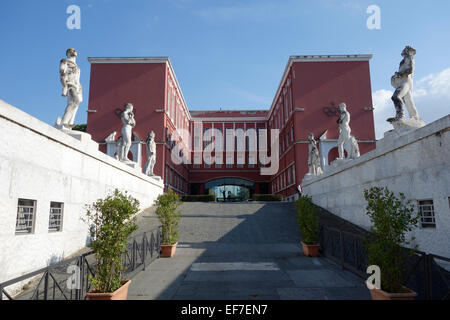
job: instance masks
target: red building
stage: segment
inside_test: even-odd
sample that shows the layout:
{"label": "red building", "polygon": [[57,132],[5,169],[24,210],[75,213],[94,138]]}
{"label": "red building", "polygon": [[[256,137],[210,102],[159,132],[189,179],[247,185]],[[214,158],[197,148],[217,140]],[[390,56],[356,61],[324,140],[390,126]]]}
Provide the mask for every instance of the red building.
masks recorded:
{"label": "red building", "polygon": [[[323,166],[327,165],[337,157],[337,145],[338,131],[336,106],[344,101],[351,116],[350,126],[359,144],[361,155],[375,148],[375,138],[369,64],[370,55],[347,55],[342,56],[293,56],[289,59],[272,104],[270,110],[210,111],[189,111],[169,58],[89,58],[91,65],[90,92],[87,130],[100,145],[101,150],[113,156],[115,141],[121,130],[120,111],[128,101],[135,106],[136,126],[133,130],[134,140],[129,156],[143,168],[146,161],[145,140],[151,129],[156,133],[157,153],[157,162],[154,169],[155,174],[162,177],[167,187],[183,194],[204,194],[217,186],[228,185],[245,186],[252,193],[280,193],[286,200],[293,200],[297,193],[297,187],[308,170],[307,162],[308,152],[307,133],[312,132],[316,138],[321,138],[319,144]],[[277,172],[269,175],[261,174],[261,169],[272,164],[262,164],[253,146],[259,151],[262,146],[258,139],[261,129],[267,129],[270,135],[271,129],[279,129],[279,159]],[[189,163],[180,163],[171,157],[175,145],[179,146]],[[247,133],[243,140],[235,137],[237,133]],[[203,134],[208,136],[212,131],[213,137],[205,140]],[[270,138],[266,140],[270,152]]]}

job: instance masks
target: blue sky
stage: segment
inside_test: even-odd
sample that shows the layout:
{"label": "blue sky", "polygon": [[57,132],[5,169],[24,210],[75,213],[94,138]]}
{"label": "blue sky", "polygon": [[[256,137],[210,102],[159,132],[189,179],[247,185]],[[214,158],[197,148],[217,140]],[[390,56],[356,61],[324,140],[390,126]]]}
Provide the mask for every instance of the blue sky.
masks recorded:
{"label": "blue sky", "polygon": [[[375,55],[371,62],[372,88],[376,110],[377,137],[387,128],[385,118],[394,114],[394,109],[389,99],[392,92],[390,77],[397,68],[401,59],[400,52],[407,43],[416,48],[416,102],[420,114],[428,123],[449,113],[450,99],[450,44],[448,33],[450,29],[450,2],[446,0],[425,1],[331,0],[304,1],[300,0],[250,0],[244,1],[226,0],[168,0],[164,1],[142,0],[0,0],[0,98],[49,124],[53,124],[57,116],[61,116],[65,107],[65,99],[60,96],[61,88],[58,72],[58,65],[67,48],[74,47],[78,52],[78,62],[82,70],[82,84],[84,88],[84,99],[77,114],[76,123],[85,123],[88,98],[90,66],[86,57],[111,56],[169,56],[190,109],[240,108],[253,109],[269,108],[288,59],[290,55],[371,53]],[[66,8],[73,3],[81,8],[81,30],[68,30]],[[381,7],[381,30],[369,30],[366,25],[368,5],[374,5]]]}

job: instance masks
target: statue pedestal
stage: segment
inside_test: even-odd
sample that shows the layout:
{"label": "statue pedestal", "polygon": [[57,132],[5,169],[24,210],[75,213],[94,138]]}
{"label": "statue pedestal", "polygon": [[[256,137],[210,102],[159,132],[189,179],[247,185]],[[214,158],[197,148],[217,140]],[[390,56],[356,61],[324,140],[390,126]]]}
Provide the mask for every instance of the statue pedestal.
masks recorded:
{"label": "statue pedestal", "polygon": [[395,130],[406,129],[417,129],[425,126],[426,124],[422,119],[418,118],[419,119],[411,118],[402,118],[398,120],[392,119],[393,118],[386,120],[391,123]]}
{"label": "statue pedestal", "polygon": [[80,131],[73,130],[69,130],[61,126],[55,125],[56,128],[68,135],[78,140],[82,143],[87,146],[89,150],[94,151],[98,151],[98,143],[92,140],[91,135],[87,133]]}
{"label": "statue pedestal", "polygon": [[376,148],[382,148],[391,145],[395,141],[401,136],[406,134],[410,132],[423,127],[426,125],[424,121],[420,119],[406,118],[401,118],[403,119],[388,121],[393,125],[394,129],[384,133],[384,137],[376,142]]}
{"label": "statue pedestal", "polygon": [[353,160],[348,158],[341,159],[337,158],[337,159],[333,161],[330,163],[330,167],[335,168],[351,161]]}
{"label": "statue pedestal", "polygon": [[158,182],[163,180],[162,179],[160,176],[152,175],[154,176],[149,176],[149,177],[158,181]]}
{"label": "statue pedestal", "polygon": [[122,161],[122,163],[123,163],[140,172],[141,172],[141,168],[137,162],[129,161]]}
{"label": "statue pedestal", "polygon": [[303,181],[308,181],[312,179],[321,175],[322,174],[317,174],[307,173],[302,180]]}

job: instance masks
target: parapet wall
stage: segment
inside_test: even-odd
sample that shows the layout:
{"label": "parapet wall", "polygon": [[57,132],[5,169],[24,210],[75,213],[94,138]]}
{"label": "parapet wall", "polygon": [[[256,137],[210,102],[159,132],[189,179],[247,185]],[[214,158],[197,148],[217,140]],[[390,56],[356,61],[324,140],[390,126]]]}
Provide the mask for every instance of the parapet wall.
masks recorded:
{"label": "parapet wall", "polygon": [[[157,196],[163,192],[163,182],[149,177],[138,171],[99,151],[96,143],[91,140],[79,140],[43,122],[0,100],[0,222],[0,283],[46,266],[51,262],[55,262],[77,251],[86,245],[88,238],[88,225],[83,221],[86,211],[84,206],[104,197],[116,188],[131,195],[140,201],[140,208],[144,209],[152,205]],[[18,210],[18,199],[36,200],[36,209],[33,233],[16,235],[16,222]],[[49,215],[51,202],[63,202],[63,213],[62,232],[49,232]]]}
{"label": "parapet wall", "polygon": [[401,192],[405,194],[406,198],[412,200],[417,204],[419,200],[433,200],[436,228],[426,228],[418,227],[409,236],[416,236],[416,243],[421,251],[450,257],[450,119],[450,114],[424,127],[392,139],[385,138],[377,142],[377,148],[356,159],[335,168],[330,166],[323,175],[303,180],[303,193],[311,196],[314,203],[347,220],[367,229],[372,225],[365,209],[367,204],[364,198],[363,191],[373,186],[386,187],[397,193]]}

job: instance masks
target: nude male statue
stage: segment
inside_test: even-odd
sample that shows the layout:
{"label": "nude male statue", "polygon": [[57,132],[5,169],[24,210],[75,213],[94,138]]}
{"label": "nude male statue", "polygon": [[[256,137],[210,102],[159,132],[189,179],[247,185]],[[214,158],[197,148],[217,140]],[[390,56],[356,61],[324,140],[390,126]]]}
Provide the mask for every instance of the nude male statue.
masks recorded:
{"label": "nude male statue", "polygon": [[122,124],[123,124],[122,131],[123,142],[121,146],[121,150],[120,154],[121,156],[120,161],[125,162],[131,161],[128,158],[128,153],[131,147],[132,143],[132,128],[134,128],[136,124],[134,117],[133,110],[133,106],[131,103],[127,103],[123,112],[121,116]]}
{"label": "nude male statue", "polygon": [[73,126],[76,113],[78,109],[79,105],[82,101],[82,87],[80,83],[80,68],[76,63],[77,53],[75,49],[69,48],[66,52],[67,59],[62,59],[60,62],[60,80],[63,86],[62,92],[62,96],[67,96],[67,105],[63,117],[57,120],[57,124],[61,126],[65,129],[71,130]]}
{"label": "nude male statue", "polygon": [[152,130],[148,135],[146,142],[146,146],[147,154],[148,159],[145,165],[145,169],[144,171],[146,175],[152,176],[154,175],[153,171],[155,163],[156,163],[156,144],[154,140],[155,136],[155,134]]}
{"label": "nude male statue", "polygon": [[394,103],[396,111],[396,117],[387,119],[388,122],[396,121],[404,118],[404,113],[403,104],[405,104],[411,119],[420,120],[413,98],[413,78],[415,66],[414,57],[416,53],[415,49],[407,45],[401,53],[403,59],[401,62],[398,70],[391,78],[391,85],[396,89],[391,99]]}
{"label": "nude male statue", "polygon": [[344,147],[348,154],[348,158],[352,159],[356,159],[360,156],[359,147],[356,139],[351,133],[351,129],[349,125],[350,121],[350,113],[347,111],[345,103],[341,103],[338,107],[340,114],[337,122],[339,126],[338,151],[339,155],[338,159],[345,159]]}
{"label": "nude male statue", "polygon": [[319,175],[323,173],[320,162],[319,151],[317,147],[317,143],[312,133],[309,133],[308,137],[309,145],[308,161],[309,173],[315,175]]}

